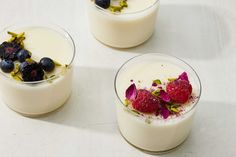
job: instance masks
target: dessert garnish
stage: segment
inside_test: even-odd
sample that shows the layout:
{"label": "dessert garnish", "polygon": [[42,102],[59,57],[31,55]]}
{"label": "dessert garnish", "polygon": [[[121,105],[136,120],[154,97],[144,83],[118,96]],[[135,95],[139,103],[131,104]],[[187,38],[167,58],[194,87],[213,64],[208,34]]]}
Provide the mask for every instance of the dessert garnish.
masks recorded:
{"label": "dessert garnish", "polygon": [[119,5],[110,5],[109,10],[114,13],[115,12],[121,12],[124,8],[128,7],[127,0],[120,0]]}
{"label": "dessert garnish", "polygon": [[18,61],[22,63],[23,62],[28,58],[31,58],[31,54],[28,50],[24,49],[22,49],[17,53],[17,57]]}
{"label": "dessert garnish", "polygon": [[171,116],[177,116],[181,114],[181,112],[185,110],[185,106],[186,108],[190,103],[194,103],[194,99],[196,99],[197,98],[193,96],[192,91],[192,86],[189,81],[188,76],[186,72],[183,72],[178,78],[172,79],[166,81],[162,81],[158,79],[154,80],[152,83],[151,87],[149,89],[146,87],[142,89],[138,89],[133,81],[129,87],[128,87],[125,93],[126,98],[125,101],[125,105],[133,111],[135,111],[135,114],[145,115],[150,117],[150,115],[166,119]]}
{"label": "dessert garnish", "polygon": [[111,0],[95,0],[95,4],[104,9],[108,9],[112,12],[114,13],[116,12],[120,12],[126,7],[128,7],[127,0],[120,0],[118,4],[113,4],[112,5]]}
{"label": "dessert garnish", "polygon": [[40,64],[43,70],[47,72],[50,72],[54,70],[55,66],[55,64],[53,60],[47,57],[45,57],[41,59],[39,64]]}
{"label": "dessert garnish", "polygon": [[44,72],[42,68],[39,63],[33,62],[26,62],[28,61],[21,63],[20,66],[20,72],[23,80],[26,81],[38,81],[43,80],[44,74]]}
{"label": "dessert garnish", "polygon": [[106,9],[109,8],[110,4],[110,0],[95,0],[95,4],[101,7],[102,8]]}
{"label": "dessert garnish", "polygon": [[9,60],[3,59],[0,64],[0,66],[3,72],[8,73],[10,73],[14,68],[14,62],[11,60]]}
{"label": "dessert garnish", "polygon": [[25,49],[24,44],[25,34],[24,32],[19,34],[17,34],[13,32],[6,32],[12,37],[7,41],[3,42],[0,46],[0,60],[1,58],[0,66],[1,70],[6,73],[10,73],[13,79],[17,80],[18,81],[23,81],[27,82],[38,81],[45,79],[56,77],[57,76],[49,74],[54,70],[56,66],[61,66],[61,73],[64,73],[67,68],[69,68],[68,65],[63,66],[59,63],[47,57],[43,57],[39,62],[39,63],[35,61],[31,58],[32,54],[29,50]]}

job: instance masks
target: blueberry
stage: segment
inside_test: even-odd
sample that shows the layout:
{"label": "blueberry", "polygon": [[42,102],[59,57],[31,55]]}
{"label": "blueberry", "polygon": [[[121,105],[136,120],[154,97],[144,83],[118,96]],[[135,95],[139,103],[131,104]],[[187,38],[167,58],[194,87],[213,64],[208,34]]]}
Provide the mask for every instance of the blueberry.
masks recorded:
{"label": "blueberry", "polygon": [[14,42],[3,42],[0,46],[0,58],[2,59],[13,60],[13,61],[17,59],[17,53],[21,48],[21,47],[18,43]]}
{"label": "blueberry", "polygon": [[19,68],[22,73],[30,64],[29,62],[28,62],[24,62],[20,64]]}
{"label": "blueberry", "polygon": [[97,5],[105,9],[109,8],[110,4],[110,0],[95,0],[96,5]]}
{"label": "blueberry", "polygon": [[17,57],[18,61],[22,63],[23,62],[28,58],[32,57],[31,56],[28,50],[22,49],[17,53]]}
{"label": "blueberry", "polygon": [[27,82],[32,81],[38,81],[43,80],[44,74],[44,72],[42,68],[38,63],[34,62],[30,63],[28,62],[24,62],[20,64],[20,72],[22,76],[23,81]]}
{"label": "blueberry", "polygon": [[40,64],[42,67],[44,71],[49,72],[53,71],[55,67],[55,64],[53,60],[47,57],[45,57],[40,60]]}
{"label": "blueberry", "polygon": [[14,62],[11,60],[5,60],[5,59],[1,61],[0,66],[3,72],[7,73],[11,73],[9,72],[13,71],[14,67]]}

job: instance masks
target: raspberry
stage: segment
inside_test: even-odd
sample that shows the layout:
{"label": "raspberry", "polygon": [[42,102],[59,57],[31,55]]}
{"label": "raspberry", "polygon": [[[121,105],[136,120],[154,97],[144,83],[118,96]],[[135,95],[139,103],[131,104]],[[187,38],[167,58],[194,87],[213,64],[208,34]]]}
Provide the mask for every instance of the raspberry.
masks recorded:
{"label": "raspberry", "polygon": [[138,93],[136,98],[132,103],[133,108],[137,110],[138,111],[145,113],[153,113],[157,111],[159,107],[160,103],[160,99],[159,98],[152,95],[151,92],[148,91],[143,89],[139,89],[141,90],[138,90]]}
{"label": "raspberry", "polygon": [[192,87],[190,83],[184,80],[181,80],[179,79],[168,83],[166,89],[166,90],[170,97],[172,101],[174,101],[176,103],[186,103],[188,100],[192,92]]}

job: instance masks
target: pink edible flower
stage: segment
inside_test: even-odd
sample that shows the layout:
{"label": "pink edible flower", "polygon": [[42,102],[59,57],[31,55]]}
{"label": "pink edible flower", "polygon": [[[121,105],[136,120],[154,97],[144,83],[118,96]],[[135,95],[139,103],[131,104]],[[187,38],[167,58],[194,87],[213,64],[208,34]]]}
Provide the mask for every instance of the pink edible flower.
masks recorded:
{"label": "pink edible flower", "polygon": [[167,119],[169,117],[170,113],[168,109],[164,107],[162,107],[161,110],[160,114],[162,115],[164,119]]}
{"label": "pink edible flower", "polygon": [[180,75],[179,75],[178,79],[181,80],[185,80],[185,81],[189,82],[188,76],[186,72],[184,72]]}
{"label": "pink edible flower", "polygon": [[132,84],[127,88],[126,93],[126,98],[129,100],[135,100],[137,95],[137,89],[135,84],[134,83]]}
{"label": "pink edible flower", "polygon": [[161,90],[159,96],[162,100],[166,102],[170,102],[171,100],[170,95],[169,97],[168,93],[163,90]]}

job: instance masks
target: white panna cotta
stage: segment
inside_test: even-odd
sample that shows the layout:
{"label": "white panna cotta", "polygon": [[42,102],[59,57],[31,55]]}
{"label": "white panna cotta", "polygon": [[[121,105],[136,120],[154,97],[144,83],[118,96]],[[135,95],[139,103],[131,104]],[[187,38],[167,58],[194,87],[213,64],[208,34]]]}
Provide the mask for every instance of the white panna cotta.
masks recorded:
{"label": "white panna cotta", "polygon": [[73,41],[69,34],[60,28],[53,26],[48,25],[44,26],[28,26],[22,25],[18,26],[9,27],[1,32],[1,43],[8,40],[11,37],[7,34],[7,30],[18,34],[23,32],[25,33],[24,48],[32,53],[31,57],[34,61],[39,62],[41,58],[48,57],[57,62],[61,64],[61,66],[56,66],[54,70],[49,73],[45,72],[45,75],[52,76],[49,78],[45,78],[42,80],[34,82],[30,82],[18,81],[14,79],[9,73],[4,73],[1,69],[0,76],[0,95],[2,99],[9,107],[15,111],[20,113],[26,116],[36,116],[47,113],[53,111],[63,105],[69,97],[71,92],[72,86],[72,64],[74,57],[75,53],[75,49]]}
{"label": "white panna cotta", "polygon": [[[90,0],[88,6],[88,12],[90,24],[91,31],[95,38],[105,44],[112,47],[121,48],[127,48],[136,46],[141,44],[151,37],[155,29],[155,25],[156,17],[158,11],[159,5],[159,0],[127,0],[128,7],[124,7],[120,12],[111,12],[110,8],[104,9],[100,7],[95,4],[94,0]],[[111,5],[115,6],[119,5],[120,0],[111,0]]]}
{"label": "white panna cotta", "polygon": [[[200,81],[197,75],[193,69],[183,61],[171,56],[155,53],[147,54],[136,57],[128,61],[121,67],[116,76],[115,83],[115,89],[117,97],[116,105],[117,111],[117,118],[120,131],[122,135],[129,143],[138,148],[145,151],[154,152],[158,153],[167,151],[172,149],[183,143],[186,138],[189,134],[193,120],[194,112],[195,114],[196,105],[200,97],[201,90],[201,86]],[[144,89],[150,87],[153,81],[154,80],[159,79],[163,81],[171,78],[175,78],[179,76],[178,75],[184,72],[188,73],[189,80],[192,86],[192,92],[196,97],[196,101],[189,101],[189,104],[185,104],[182,111],[177,115],[172,115],[165,119],[159,115],[140,114],[131,108],[129,108],[125,102],[126,98],[125,93],[128,86],[129,88],[131,81],[136,84],[138,88]]]}

